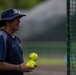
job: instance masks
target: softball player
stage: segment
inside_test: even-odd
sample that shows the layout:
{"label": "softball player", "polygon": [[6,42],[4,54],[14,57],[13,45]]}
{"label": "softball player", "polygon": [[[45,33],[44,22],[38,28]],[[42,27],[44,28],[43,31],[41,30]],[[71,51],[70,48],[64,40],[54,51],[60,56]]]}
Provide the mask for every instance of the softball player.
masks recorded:
{"label": "softball player", "polygon": [[21,46],[20,47],[21,43],[20,40],[15,34],[16,31],[19,30],[20,22],[20,18],[27,15],[22,14],[18,11],[16,9],[10,8],[12,9],[8,9],[2,12],[1,17],[2,19],[0,21],[0,27],[2,27],[0,31],[0,75],[23,75],[24,72],[31,72],[34,68],[33,67],[29,67],[25,65],[23,58],[23,52]]}

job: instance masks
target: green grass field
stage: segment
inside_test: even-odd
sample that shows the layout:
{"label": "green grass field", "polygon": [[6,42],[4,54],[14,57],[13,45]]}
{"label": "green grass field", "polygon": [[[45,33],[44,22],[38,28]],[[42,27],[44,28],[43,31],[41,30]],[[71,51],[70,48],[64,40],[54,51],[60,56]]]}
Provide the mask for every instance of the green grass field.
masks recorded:
{"label": "green grass field", "polygon": [[41,56],[45,54],[46,56],[54,54],[58,54],[65,55],[67,51],[66,50],[66,45],[67,47],[66,42],[62,41],[58,42],[60,41],[46,41],[44,42],[23,42],[23,45],[22,45],[24,53],[27,54],[31,53],[32,52],[36,52]]}
{"label": "green grass field", "polygon": [[[65,63],[64,59],[56,58],[49,58],[51,59],[47,58],[41,58],[37,60],[37,65],[42,66],[61,66],[66,65],[66,61]],[[26,58],[25,61],[26,61],[30,60]]]}
{"label": "green grass field", "polygon": [[66,65],[66,63],[64,59],[65,56],[67,51],[66,50],[66,42],[62,42],[56,41],[49,42],[45,41],[47,42],[24,42],[23,45],[23,49],[25,61],[28,61],[28,55],[32,52],[36,52],[39,56],[39,58],[37,62],[38,65],[42,66],[46,65],[45,66],[60,65]]}
{"label": "green grass field", "polygon": [[39,64],[37,65],[45,65],[52,66],[50,65],[54,66],[52,65],[58,65],[56,66],[61,65],[66,65],[65,61],[62,59],[58,59],[60,58],[55,59],[51,58],[53,59],[39,59],[37,63]]}

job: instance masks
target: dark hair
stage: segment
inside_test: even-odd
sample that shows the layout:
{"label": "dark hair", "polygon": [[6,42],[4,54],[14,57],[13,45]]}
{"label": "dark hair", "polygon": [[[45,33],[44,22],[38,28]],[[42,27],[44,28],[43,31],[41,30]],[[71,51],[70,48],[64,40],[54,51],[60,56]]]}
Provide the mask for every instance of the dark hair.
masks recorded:
{"label": "dark hair", "polygon": [[0,27],[2,27],[6,25],[6,23],[3,19],[1,22],[0,20]]}

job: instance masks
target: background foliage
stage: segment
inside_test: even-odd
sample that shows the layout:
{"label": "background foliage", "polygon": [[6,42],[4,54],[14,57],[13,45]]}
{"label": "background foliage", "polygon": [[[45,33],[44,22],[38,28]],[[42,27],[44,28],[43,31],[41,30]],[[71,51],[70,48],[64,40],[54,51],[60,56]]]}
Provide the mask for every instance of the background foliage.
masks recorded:
{"label": "background foliage", "polygon": [[2,11],[4,9],[8,8],[12,8],[15,7],[13,8],[24,9],[29,9],[33,7],[43,1],[45,0],[0,0],[0,11]]}

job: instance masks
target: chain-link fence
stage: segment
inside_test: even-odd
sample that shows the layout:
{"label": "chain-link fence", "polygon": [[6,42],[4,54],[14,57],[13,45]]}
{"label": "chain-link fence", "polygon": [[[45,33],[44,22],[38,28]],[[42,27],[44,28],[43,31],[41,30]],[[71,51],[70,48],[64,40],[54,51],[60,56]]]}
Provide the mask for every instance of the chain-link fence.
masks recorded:
{"label": "chain-link fence", "polygon": [[76,75],[76,66],[75,68],[76,64],[76,50],[75,52],[76,48],[76,0],[67,0],[67,75]]}

